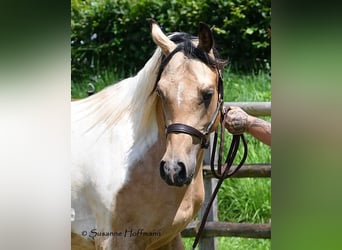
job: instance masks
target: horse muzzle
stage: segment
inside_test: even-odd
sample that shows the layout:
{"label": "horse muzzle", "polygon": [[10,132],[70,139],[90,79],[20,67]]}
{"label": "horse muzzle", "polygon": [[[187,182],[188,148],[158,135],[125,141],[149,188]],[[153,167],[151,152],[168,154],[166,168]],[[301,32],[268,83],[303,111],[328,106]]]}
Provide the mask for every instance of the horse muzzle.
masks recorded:
{"label": "horse muzzle", "polygon": [[189,185],[191,182],[194,175],[194,172],[188,173],[186,166],[182,161],[166,161],[162,160],[160,163],[160,175],[163,180],[169,185],[181,187],[185,185]]}

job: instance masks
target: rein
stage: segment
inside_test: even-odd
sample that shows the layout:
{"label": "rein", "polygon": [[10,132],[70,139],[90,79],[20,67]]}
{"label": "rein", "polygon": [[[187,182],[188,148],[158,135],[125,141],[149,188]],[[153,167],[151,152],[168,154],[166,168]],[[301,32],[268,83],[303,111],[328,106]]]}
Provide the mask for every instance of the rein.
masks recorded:
{"label": "rein", "polygon": [[[243,134],[237,135],[233,135],[233,137],[228,154],[223,164],[222,163],[222,159],[224,140],[225,118],[226,112],[221,119],[220,143],[218,155],[218,159],[217,170],[215,170],[215,159],[216,149],[218,134],[218,130],[215,131],[213,146],[211,157],[211,170],[215,177],[219,180],[212,194],[209,202],[206,208],[199,228],[192,246],[192,250],[196,248],[204,229],[208,215],[214,200],[224,180],[229,177],[233,175],[241,168],[247,157],[248,150],[247,145],[245,138]],[[244,153],[242,158],[240,162],[235,169],[231,169],[233,162],[239,148],[240,140],[242,140],[244,149]]]}

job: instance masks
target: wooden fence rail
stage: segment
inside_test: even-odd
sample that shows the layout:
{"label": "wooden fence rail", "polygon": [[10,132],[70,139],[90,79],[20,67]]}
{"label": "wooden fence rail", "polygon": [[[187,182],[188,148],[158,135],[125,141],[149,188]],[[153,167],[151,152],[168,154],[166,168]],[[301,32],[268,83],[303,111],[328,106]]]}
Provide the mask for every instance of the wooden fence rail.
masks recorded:
{"label": "wooden fence rail", "polygon": [[[260,223],[242,223],[220,222],[218,221],[217,208],[217,196],[214,201],[207,219],[207,222],[204,228],[202,236],[199,243],[199,250],[217,250],[217,241],[215,237],[219,236],[230,237],[262,238],[271,238],[271,223],[262,224]],[[210,199],[210,197],[217,183],[217,179],[215,179],[210,171],[210,157],[212,148],[212,144],[204,154],[203,169],[205,195],[205,199],[199,214],[199,220],[201,220],[205,209]],[[240,107],[249,114],[255,116],[271,116],[271,102],[224,102],[225,109],[231,106],[236,106]],[[241,167],[237,173],[231,177],[236,178],[255,177],[262,178],[271,178],[271,164],[246,164]],[[195,237],[196,234],[200,225],[200,221],[192,221],[182,233],[182,237]]]}
{"label": "wooden fence rail", "polygon": [[[271,224],[269,223],[262,224],[248,223],[239,223],[223,222],[211,221],[206,223],[205,229],[203,232],[202,237],[215,237],[219,236],[230,237],[259,238],[267,239],[271,238]],[[200,221],[194,221],[189,224],[185,230],[181,232],[182,237],[195,237],[198,231],[200,225]]]}
{"label": "wooden fence rail", "polygon": [[[256,177],[263,178],[267,177],[271,177],[271,164],[245,164],[232,176],[235,178]],[[204,178],[212,178],[214,177],[212,172],[211,171],[210,165],[204,165],[203,168],[203,174]],[[236,165],[234,166],[233,164],[232,169],[236,167]]]}
{"label": "wooden fence rail", "polygon": [[228,108],[230,106],[237,106],[241,108],[246,112],[251,115],[256,116],[271,116],[271,102],[225,102],[224,105],[224,107]]}

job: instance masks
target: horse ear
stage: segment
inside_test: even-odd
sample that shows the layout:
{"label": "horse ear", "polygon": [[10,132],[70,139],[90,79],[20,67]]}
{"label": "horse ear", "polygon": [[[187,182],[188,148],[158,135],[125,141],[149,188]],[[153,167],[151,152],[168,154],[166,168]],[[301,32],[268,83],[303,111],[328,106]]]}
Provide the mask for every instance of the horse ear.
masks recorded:
{"label": "horse ear", "polygon": [[149,19],[149,23],[150,21],[152,32],[151,30],[153,40],[156,45],[160,47],[161,47],[163,54],[166,55],[170,53],[176,46],[175,43],[170,40],[162,31],[157,22],[153,19]]}
{"label": "horse ear", "polygon": [[199,39],[198,48],[200,48],[206,52],[209,53],[213,46],[213,38],[211,30],[207,24],[201,22],[199,28]]}

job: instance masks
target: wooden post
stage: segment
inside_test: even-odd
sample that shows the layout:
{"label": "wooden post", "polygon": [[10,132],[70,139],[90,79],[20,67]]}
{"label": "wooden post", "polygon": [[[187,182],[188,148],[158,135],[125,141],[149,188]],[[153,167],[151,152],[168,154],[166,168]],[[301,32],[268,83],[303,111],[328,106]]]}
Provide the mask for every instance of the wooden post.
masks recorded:
{"label": "wooden post", "polygon": [[[205,199],[203,204],[199,213],[199,220],[201,221],[202,218],[208,203],[215,188],[217,184],[218,180],[215,178],[204,178]],[[217,248],[217,239],[214,237],[204,238],[202,237],[199,242],[199,250],[216,250]],[[213,202],[211,209],[208,215],[207,221],[218,221],[217,210],[218,212],[217,203],[217,196]],[[203,165],[210,165],[210,161],[211,153],[213,146],[213,133],[210,138],[210,144],[209,148],[205,151],[203,163]]]}

